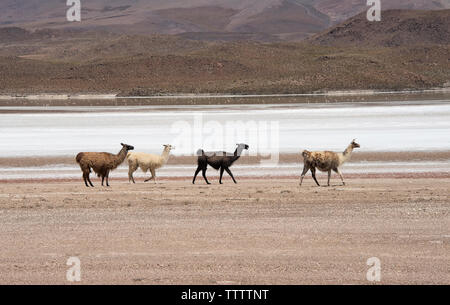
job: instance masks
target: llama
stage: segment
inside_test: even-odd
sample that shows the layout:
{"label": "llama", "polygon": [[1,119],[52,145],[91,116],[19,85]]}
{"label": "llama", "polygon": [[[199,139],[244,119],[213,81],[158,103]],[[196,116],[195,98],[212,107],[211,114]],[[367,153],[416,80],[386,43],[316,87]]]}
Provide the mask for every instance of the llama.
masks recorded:
{"label": "llama", "polygon": [[198,166],[195,172],[192,183],[195,184],[196,177],[202,169],[202,174],[207,184],[210,184],[206,177],[206,172],[208,164],[218,171],[220,168],[220,174],[219,183],[222,184],[222,178],[224,170],[230,175],[234,183],[237,183],[234,177],[229,168],[235,161],[239,159],[241,154],[244,149],[248,150],[249,146],[241,143],[236,145],[238,146],[234,152],[235,153],[219,152],[204,152],[201,148],[197,152],[198,158],[197,162]]}
{"label": "llama", "polygon": [[91,167],[97,175],[97,176],[102,178],[102,187],[104,184],[105,177],[106,179],[106,186],[110,187],[109,186],[109,172],[115,169],[124,161],[128,151],[134,149],[134,147],[126,144],[121,143],[122,147],[119,153],[115,155],[110,153],[104,152],[82,152],[78,153],[76,157],[76,161],[79,165],[83,173],[83,177],[86,187],[89,187],[88,183],[89,181],[90,186],[95,187],[91,181],[89,176],[91,172]]}
{"label": "llama", "polygon": [[140,167],[145,174],[149,169],[153,177],[143,180],[146,182],[153,179],[156,184],[156,169],[160,168],[168,162],[169,156],[171,150],[176,148],[174,146],[168,145],[163,145],[164,147],[163,151],[161,155],[157,155],[139,152],[131,152],[127,154],[127,158],[129,166],[129,171],[128,173],[129,181],[135,182],[133,175],[134,172]]}
{"label": "llama", "polygon": [[352,153],[354,148],[359,148],[360,146],[354,139],[342,153],[337,153],[329,151],[320,151],[312,152],[305,150],[301,153],[304,159],[304,166],[303,171],[301,175],[300,182],[300,187],[302,184],[303,178],[310,168],[314,180],[319,187],[320,185],[316,178],[315,173],[317,168],[321,171],[328,172],[328,186],[330,186],[330,182],[331,170],[335,171],[340,177],[342,181],[343,185],[345,185],[344,180],[339,168],[342,164],[350,159]]}

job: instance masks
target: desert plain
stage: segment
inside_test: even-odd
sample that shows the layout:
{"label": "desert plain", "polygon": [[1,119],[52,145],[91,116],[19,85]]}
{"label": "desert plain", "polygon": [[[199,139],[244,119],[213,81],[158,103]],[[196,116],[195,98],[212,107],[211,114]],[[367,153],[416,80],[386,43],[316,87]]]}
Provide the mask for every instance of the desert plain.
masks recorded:
{"label": "desert plain", "polygon": [[[332,187],[316,187],[309,176],[299,188],[297,177],[260,178],[241,177],[235,186],[227,176],[222,186],[211,177],[212,185],[206,185],[201,179],[193,186],[188,178],[160,179],[156,185],[138,181],[134,186],[125,181],[111,179],[111,188],[100,187],[97,179],[93,179],[96,188],[87,188],[79,181],[13,182],[0,184],[0,284],[74,284],[66,280],[67,259],[74,256],[80,259],[82,284],[368,284],[450,284],[450,189],[450,177],[448,173],[438,178],[404,176],[397,178],[372,178],[353,176],[341,187],[338,177],[332,176]],[[381,282],[369,282],[365,276],[370,267],[365,262],[372,257],[378,257],[381,263]],[[321,175],[318,181],[325,183]]]}

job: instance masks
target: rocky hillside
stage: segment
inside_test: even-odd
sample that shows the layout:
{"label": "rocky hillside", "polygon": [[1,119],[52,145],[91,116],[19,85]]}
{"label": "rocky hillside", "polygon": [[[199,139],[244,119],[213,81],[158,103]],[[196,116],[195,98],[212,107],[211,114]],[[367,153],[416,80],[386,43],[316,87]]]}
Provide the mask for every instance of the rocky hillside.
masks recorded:
{"label": "rocky hillside", "polygon": [[[215,39],[196,39],[193,31],[175,35],[129,35],[91,29],[41,29],[32,31],[17,27],[0,28],[0,94],[37,93],[117,93],[125,95],[136,95],[182,93],[304,93],[325,90],[368,89],[423,89],[448,86],[450,79],[449,10],[435,11],[414,11],[392,10],[383,12],[381,22],[367,22],[363,13],[304,42],[210,41]],[[268,16],[258,21],[262,24],[271,20]],[[225,36],[237,33],[221,33]]]}
{"label": "rocky hillside", "polygon": [[371,22],[367,21],[366,14],[362,13],[340,24],[310,38],[310,42],[323,45],[331,45],[386,46],[400,46],[422,44],[450,44],[450,8],[449,10],[431,11],[388,10],[382,12],[382,20],[379,22]]}

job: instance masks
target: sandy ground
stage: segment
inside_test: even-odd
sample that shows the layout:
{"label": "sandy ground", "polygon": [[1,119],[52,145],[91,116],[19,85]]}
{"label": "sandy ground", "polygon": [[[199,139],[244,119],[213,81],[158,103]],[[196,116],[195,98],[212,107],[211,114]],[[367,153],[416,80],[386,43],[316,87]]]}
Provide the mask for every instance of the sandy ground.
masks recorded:
{"label": "sandy ground", "polygon": [[157,185],[140,183],[133,185],[112,179],[110,188],[97,187],[93,189],[85,188],[81,182],[24,183],[0,184],[0,284],[66,283],[67,259],[76,255],[81,261],[82,283],[163,284],[345,284],[351,283],[370,284],[366,279],[366,259],[377,256],[381,261],[381,284],[450,284],[450,178],[386,179],[347,179],[348,186],[314,187],[310,176],[299,189],[297,179],[239,179],[238,185],[233,185],[228,176],[222,186],[216,182],[208,187],[201,179],[196,186],[185,180],[162,180]]}

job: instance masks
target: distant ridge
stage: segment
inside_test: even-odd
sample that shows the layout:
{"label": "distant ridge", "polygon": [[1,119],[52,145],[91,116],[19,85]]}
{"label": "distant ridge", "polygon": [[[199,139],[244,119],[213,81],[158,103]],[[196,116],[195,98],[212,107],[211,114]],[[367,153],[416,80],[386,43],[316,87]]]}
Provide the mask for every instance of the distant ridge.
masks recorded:
{"label": "distant ridge", "polygon": [[388,10],[382,12],[382,18],[381,22],[369,22],[366,17],[366,13],[362,13],[350,19],[319,34],[313,36],[307,40],[316,44],[334,46],[346,45],[391,46],[399,46],[423,44],[450,44],[450,9],[445,10],[427,11],[399,10]]}

